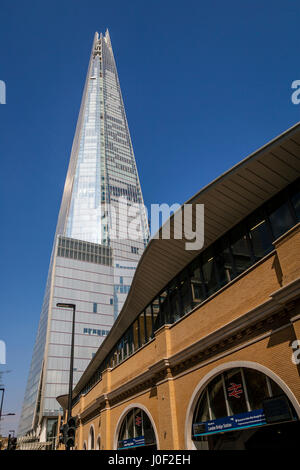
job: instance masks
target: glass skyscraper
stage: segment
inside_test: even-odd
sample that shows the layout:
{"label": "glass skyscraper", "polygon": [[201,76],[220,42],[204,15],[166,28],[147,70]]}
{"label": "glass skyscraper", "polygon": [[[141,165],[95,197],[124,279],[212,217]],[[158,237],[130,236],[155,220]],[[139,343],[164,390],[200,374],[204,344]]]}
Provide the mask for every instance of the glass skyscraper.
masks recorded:
{"label": "glass skyscraper", "polygon": [[[74,379],[75,385],[112,326],[126,299],[136,267],[149,238],[148,224],[129,131],[115,62],[108,30],[104,35],[95,33],[82,100],[57,224],[44,298],[23,405],[18,434],[23,435],[30,432],[36,433],[42,441],[47,441],[60,410],[56,396],[67,393],[68,387],[72,318],[71,311],[56,308],[58,302],[75,303],[76,308]],[[134,214],[135,237],[128,229],[130,214]]]}

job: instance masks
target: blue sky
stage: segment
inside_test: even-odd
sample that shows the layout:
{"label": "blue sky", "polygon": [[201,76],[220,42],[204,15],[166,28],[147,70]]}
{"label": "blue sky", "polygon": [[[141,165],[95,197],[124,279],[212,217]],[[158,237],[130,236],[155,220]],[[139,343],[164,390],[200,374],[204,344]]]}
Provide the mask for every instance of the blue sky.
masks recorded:
{"label": "blue sky", "polygon": [[98,0],[0,0],[1,23],[0,34],[0,79],[7,83],[7,105],[0,105],[1,214],[1,283],[0,338],[7,343],[7,367],[0,366],[0,370],[12,370],[5,376],[6,392],[4,412],[17,412],[17,418],[5,418],[3,430],[15,429],[22,402],[42,301],[53,238],[94,32],[109,29],[116,59],[144,197],[146,204],[184,202],[205,185],[262,145],[300,120],[300,107],[291,103],[291,82],[300,78],[299,35],[300,6],[292,0],[281,1],[253,0],[236,1],[162,0],[139,0],[102,2]]}

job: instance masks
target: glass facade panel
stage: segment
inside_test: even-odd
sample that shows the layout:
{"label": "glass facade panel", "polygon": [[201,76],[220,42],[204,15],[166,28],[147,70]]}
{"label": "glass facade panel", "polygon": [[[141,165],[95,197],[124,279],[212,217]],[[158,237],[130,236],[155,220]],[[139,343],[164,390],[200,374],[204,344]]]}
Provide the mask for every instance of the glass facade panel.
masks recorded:
{"label": "glass facade panel", "polygon": [[291,201],[293,205],[296,215],[298,221],[300,221],[300,191],[297,190],[292,196],[291,199]]}
{"label": "glass facade panel", "polygon": [[209,408],[208,393],[207,388],[201,395],[196,408],[193,421],[197,423],[205,422],[210,420]]}
{"label": "glass facade panel", "polygon": [[170,317],[172,322],[174,322],[181,318],[181,308],[179,294],[179,288],[178,284],[175,282],[170,285],[169,289],[169,293],[170,299],[169,298],[170,304]]}
{"label": "glass facade panel", "polygon": [[162,325],[161,318],[159,314],[160,309],[159,304],[159,299],[155,299],[152,304],[152,308],[154,324],[154,329],[155,331]]}
{"label": "glass facade panel", "polygon": [[145,326],[145,320],[144,313],[143,311],[141,315],[140,313],[139,319],[140,331],[140,336],[141,346],[145,344],[147,341]]}
{"label": "glass facade panel", "polygon": [[224,286],[226,284],[232,280],[235,276],[232,256],[229,247],[227,240],[226,240],[218,246],[216,250],[215,260],[217,272],[218,270],[220,287]]}
{"label": "glass facade panel", "polygon": [[233,230],[230,237],[231,241],[231,249],[234,261],[235,269],[237,276],[243,272],[250,267],[253,263],[252,259],[248,240],[244,226],[239,226]]}
{"label": "glass facade panel", "polygon": [[140,337],[139,328],[139,318],[134,322],[133,327],[133,341],[134,351],[136,351],[140,346],[140,340],[139,335]]}
{"label": "glass facade panel", "polygon": [[190,267],[190,279],[192,291],[192,297],[193,305],[196,305],[202,302],[206,297],[205,290],[205,286],[203,282],[203,280],[200,269],[200,260],[198,259],[192,263]]}
{"label": "glass facade panel", "polygon": [[217,277],[215,262],[215,258],[214,258],[212,249],[207,250],[203,255],[203,261],[202,268],[206,290],[206,291],[209,297],[211,295],[218,290],[219,286],[218,280]]}
{"label": "glass facade panel", "polygon": [[154,431],[150,420],[148,416],[144,411],[139,408],[134,408],[129,410],[122,423],[118,438],[118,447],[122,449],[124,444],[123,442],[124,440],[133,439],[141,437],[144,437],[144,445],[156,445],[156,440]]}
{"label": "glass facade panel", "polygon": [[289,206],[287,202],[282,203],[282,198],[277,198],[268,204],[269,217],[275,239],[280,237],[284,233],[293,226],[294,222]]}
{"label": "glass facade panel", "polygon": [[145,445],[152,445],[156,444],[156,440],[154,430],[152,426],[151,422],[148,416],[145,412],[142,411],[143,415],[143,433],[145,440]]}
{"label": "glass facade panel", "polygon": [[245,392],[241,373],[240,369],[233,369],[224,373],[226,393],[229,406],[230,410],[230,415],[242,413],[247,411]]}
{"label": "glass facade panel", "polygon": [[253,369],[247,368],[243,369],[245,378],[248,395],[249,402],[251,410],[261,409],[263,405],[263,400],[270,396],[269,395],[266,377],[265,375],[260,373]]}
{"label": "glass facade panel", "polygon": [[191,285],[187,270],[185,270],[179,277],[179,296],[180,302],[181,316],[185,315],[187,313],[191,310],[192,306],[192,298]]}
{"label": "glass facade panel", "polygon": [[261,259],[273,249],[272,240],[270,230],[267,225],[267,221],[265,219],[261,214],[257,213],[259,214],[255,214],[249,218],[248,227],[249,225],[249,236],[252,244],[254,255],[257,260]]}
{"label": "glass facade panel", "polygon": [[152,320],[151,305],[147,307],[145,311],[146,325],[147,341],[151,339],[153,330],[153,325],[154,327]]}
{"label": "glass facade panel", "polygon": [[221,418],[227,416],[227,412],[224,394],[223,379],[222,375],[218,375],[218,376],[214,378],[208,387],[208,391],[210,403],[211,413],[212,419]]}

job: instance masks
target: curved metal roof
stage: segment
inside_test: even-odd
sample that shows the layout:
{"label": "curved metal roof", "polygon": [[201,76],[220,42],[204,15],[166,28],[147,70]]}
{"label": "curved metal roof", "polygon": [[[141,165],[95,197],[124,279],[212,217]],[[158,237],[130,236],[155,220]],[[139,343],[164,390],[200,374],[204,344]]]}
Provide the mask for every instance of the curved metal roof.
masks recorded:
{"label": "curved metal roof", "polygon": [[[91,361],[74,390],[75,397],[91,377],[110,351],[137,316],[170,281],[191,261],[204,249],[210,245],[236,224],[274,195],[298,178],[300,174],[300,122],[295,125],[243,160],[202,189],[185,203],[194,205],[204,204],[205,209],[204,213],[205,241],[202,250],[189,251],[185,249],[186,238],[165,240],[156,238],[151,239],[142,256],[137,267],[128,296],[120,313],[110,332]],[[171,227],[175,216],[170,216]],[[161,233],[162,227],[157,234]]]}

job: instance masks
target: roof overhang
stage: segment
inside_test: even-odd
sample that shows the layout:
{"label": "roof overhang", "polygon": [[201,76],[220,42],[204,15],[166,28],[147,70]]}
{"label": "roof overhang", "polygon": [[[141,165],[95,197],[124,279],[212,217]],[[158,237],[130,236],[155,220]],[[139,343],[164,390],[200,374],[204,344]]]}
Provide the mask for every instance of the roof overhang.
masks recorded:
{"label": "roof overhang", "polygon": [[[138,264],[131,287],[123,307],[109,334],[105,339],[74,389],[73,395],[76,396],[91,377],[110,351],[137,316],[170,281],[191,261],[204,249],[210,245],[236,224],[274,195],[298,178],[300,174],[300,122],[246,158],[205,187],[185,203],[195,205],[204,203],[204,231],[205,237],[203,249],[189,251],[185,249],[186,238],[165,240],[154,238],[150,240]],[[174,216],[170,218],[171,225]],[[193,219],[196,214],[193,210]],[[157,233],[161,234],[162,228]]]}

